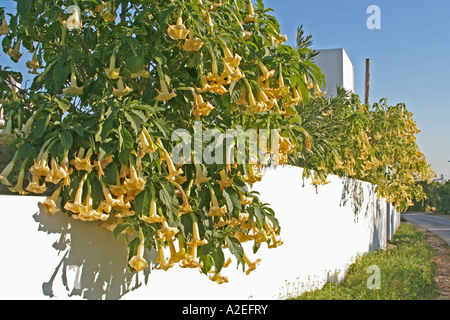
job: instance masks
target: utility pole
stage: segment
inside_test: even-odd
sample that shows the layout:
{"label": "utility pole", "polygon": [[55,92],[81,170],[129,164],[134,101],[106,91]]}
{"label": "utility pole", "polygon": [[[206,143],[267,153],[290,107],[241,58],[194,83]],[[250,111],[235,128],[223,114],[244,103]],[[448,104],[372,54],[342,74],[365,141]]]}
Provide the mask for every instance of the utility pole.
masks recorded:
{"label": "utility pole", "polygon": [[369,98],[370,80],[370,59],[366,59],[366,67],[365,84],[365,104],[368,105],[369,103]]}

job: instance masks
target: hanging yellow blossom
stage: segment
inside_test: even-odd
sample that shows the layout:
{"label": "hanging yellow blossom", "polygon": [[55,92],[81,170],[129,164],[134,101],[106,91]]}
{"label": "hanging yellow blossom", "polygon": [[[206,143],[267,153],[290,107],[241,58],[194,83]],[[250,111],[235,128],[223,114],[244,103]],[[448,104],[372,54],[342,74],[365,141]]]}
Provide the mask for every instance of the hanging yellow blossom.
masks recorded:
{"label": "hanging yellow blossom", "polygon": [[169,25],[168,29],[167,30],[169,37],[173,39],[174,40],[185,40],[190,31],[184,26],[183,20],[181,15],[177,18],[177,22],[176,25]]}
{"label": "hanging yellow blossom", "polygon": [[144,254],[145,245],[144,244],[144,239],[142,239],[139,245],[137,250],[137,254],[130,259],[129,264],[130,266],[138,272],[145,270],[148,266],[148,265],[147,261],[143,258]]}
{"label": "hanging yellow blossom", "polygon": [[167,85],[164,79],[161,78],[160,81],[161,91],[157,90],[159,94],[156,98],[159,101],[164,101],[169,100],[177,96],[174,90],[171,91],[173,92],[169,92]]}
{"label": "hanging yellow blossom", "polygon": [[134,90],[123,83],[122,77],[121,79],[120,77],[117,83],[117,88],[113,88],[113,95],[117,98],[121,98],[128,95],[129,94]]}
{"label": "hanging yellow blossom", "polygon": [[69,86],[69,87],[63,89],[62,91],[64,94],[73,95],[81,95],[83,92],[83,86],[79,87],[77,84],[77,78],[74,72],[71,75],[71,82]]}

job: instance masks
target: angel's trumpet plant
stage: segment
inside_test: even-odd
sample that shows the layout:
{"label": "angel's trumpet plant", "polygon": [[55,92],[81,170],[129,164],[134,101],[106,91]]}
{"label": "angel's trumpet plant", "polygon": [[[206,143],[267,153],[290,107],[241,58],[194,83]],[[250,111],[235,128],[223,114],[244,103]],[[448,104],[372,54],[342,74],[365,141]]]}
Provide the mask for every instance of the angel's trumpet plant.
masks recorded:
{"label": "angel's trumpet plant", "polygon": [[169,25],[167,32],[170,38],[174,40],[185,40],[190,31],[185,27],[183,22],[182,15],[180,14],[177,19],[176,25]]}
{"label": "angel's trumpet plant", "polygon": [[129,262],[129,266],[134,269],[138,272],[145,270],[148,266],[148,262],[144,259],[145,239],[142,231],[140,228],[139,232],[140,238],[140,243],[137,250],[137,254],[130,259]]}
{"label": "angel's trumpet plant", "polygon": [[135,166],[130,163],[130,178],[128,179],[126,178],[123,184],[126,190],[127,194],[131,195],[132,196],[136,196],[141,192],[144,190],[146,184],[146,180],[139,176],[136,170]]}
{"label": "angel's trumpet plant", "polygon": [[73,95],[79,95],[83,94],[83,86],[79,87],[77,84],[77,78],[75,74],[75,73],[72,72],[71,77],[71,82],[69,86],[69,87],[63,89],[62,91],[64,94]]}
{"label": "angel's trumpet plant", "polygon": [[269,71],[262,61],[259,61],[258,63],[261,71],[263,75],[258,78],[259,82],[262,83],[269,79],[270,78],[275,74],[275,70],[271,70]]}
{"label": "angel's trumpet plant", "polygon": [[191,52],[199,52],[202,47],[204,43],[204,41],[203,41],[199,38],[198,37],[192,38],[192,33],[190,33],[188,39],[186,39],[182,47],[184,51]]}
{"label": "angel's trumpet plant", "polygon": [[193,222],[192,228],[193,230],[193,235],[190,241],[185,244],[189,247],[196,247],[205,245],[209,242],[205,239],[201,239],[197,220],[193,214],[191,212],[191,216],[194,217]]}
{"label": "angel's trumpet plant", "polygon": [[205,102],[201,94],[197,94],[197,96],[198,108],[194,108],[193,113],[193,115],[197,118],[198,118],[201,116],[207,117],[210,113],[214,108],[211,103],[207,101]]}
{"label": "angel's trumpet plant", "polygon": [[213,217],[217,216],[218,217],[227,214],[227,209],[226,205],[220,207],[218,200],[212,187],[210,183],[208,182],[207,184],[211,193],[211,199],[212,205],[210,209],[207,214],[209,215],[207,216]]}
{"label": "angel's trumpet plant", "polygon": [[88,149],[87,153],[84,152],[86,152],[85,148],[80,147],[77,155],[75,155],[74,159],[70,161],[70,164],[75,167],[76,170],[81,171],[85,171],[89,172],[96,166],[92,164],[90,159],[93,153],[93,149],[91,148]]}
{"label": "angel's trumpet plant", "polygon": [[122,78],[119,78],[117,84],[117,88],[113,88],[113,96],[120,99],[130,94],[133,90],[133,89],[129,87],[125,84],[124,83]]}
{"label": "angel's trumpet plant", "polygon": [[32,74],[39,74],[37,71],[38,68],[40,68],[40,65],[38,61],[37,60],[36,53],[37,55],[37,50],[35,50],[34,54],[33,52],[32,60],[27,61],[26,64],[26,66],[29,70],[30,68],[29,73]]}
{"label": "angel's trumpet plant", "polygon": [[7,53],[11,58],[14,62],[18,62],[22,55],[20,52],[21,43],[20,39],[13,48],[10,48],[7,52]]}
{"label": "angel's trumpet plant", "polygon": [[13,158],[9,163],[3,170],[0,174],[0,181],[3,185],[7,186],[11,186],[11,182],[8,179],[8,177],[13,170],[15,166],[16,162],[18,158],[18,154],[17,151]]}
{"label": "angel's trumpet plant", "polygon": [[224,45],[224,53],[225,55],[224,60],[233,68],[238,68],[242,59],[242,57],[241,56],[237,54],[233,55],[233,54],[229,48],[228,46]]}
{"label": "angel's trumpet plant", "polygon": [[47,188],[44,180],[43,184],[40,184],[40,180],[39,176],[35,175],[32,175],[32,180],[28,185],[25,190],[29,192],[37,194],[41,194],[48,190]]}
{"label": "angel's trumpet plant", "polygon": [[142,215],[140,218],[143,221],[150,224],[157,223],[161,223],[165,221],[165,217],[162,215],[158,215],[156,198],[154,186],[152,184],[151,188],[151,192],[152,196],[150,205],[149,216]]}
{"label": "angel's trumpet plant", "polygon": [[46,198],[42,203],[43,207],[44,205],[45,207],[49,213],[49,214],[53,215],[57,213],[60,209],[57,204],[58,199],[60,195],[62,189],[62,185],[60,185],[53,193],[51,196]]}
{"label": "angel's trumpet plant", "polygon": [[233,183],[233,178],[228,178],[225,170],[221,170],[223,171],[220,171],[220,178],[221,178],[219,182],[221,190],[223,191],[225,188],[230,187]]}
{"label": "angel's trumpet plant", "polygon": [[254,22],[256,21],[256,16],[254,12],[253,4],[252,4],[251,0],[249,0],[249,2],[248,7],[249,11],[248,15],[244,18],[244,21],[245,23]]}
{"label": "angel's trumpet plant", "polygon": [[209,181],[211,178],[206,177],[204,174],[200,164],[196,163],[194,163],[196,171],[196,177],[194,183],[195,186],[201,186],[201,184],[202,184]]}
{"label": "angel's trumpet plant", "polygon": [[162,228],[158,229],[157,232],[158,240],[162,242],[169,241],[173,240],[173,239],[178,232],[179,232],[178,228],[169,226],[166,220],[165,220],[163,221],[162,222]]}
{"label": "angel's trumpet plant", "polygon": [[57,164],[56,160],[53,156],[51,162],[51,168],[45,178],[45,181],[48,182],[52,183],[56,185],[57,184],[63,179],[65,179],[68,175],[68,173],[64,167]]}
{"label": "angel's trumpet plant", "polygon": [[172,92],[169,92],[166,82],[163,77],[162,73],[161,71],[160,83],[161,91],[160,91],[156,89],[159,94],[158,95],[156,98],[158,101],[164,101],[169,100],[177,96],[177,95],[173,89]]}
{"label": "angel's trumpet plant", "polygon": [[252,271],[256,269],[257,265],[261,262],[261,259],[257,259],[255,262],[251,262],[249,258],[244,253],[243,258],[245,262],[248,266],[249,267],[246,271],[246,274],[249,275]]}
{"label": "angel's trumpet plant", "polygon": [[110,60],[109,68],[105,69],[106,75],[109,79],[114,80],[116,80],[120,78],[119,74],[120,72],[120,68],[116,68],[116,53],[114,52],[111,57]]}
{"label": "angel's trumpet plant", "polygon": [[22,163],[18,177],[16,185],[13,187],[11,188],[10,186],[9,190],[14,193],[18,193],[21,195],[25,195],[29,193],[23,189],[23,185],[25,174],[25,166],[28,161],[29,157],[27,157],[23,163]]}
{"label": "angel's trumpet plant", "polygon": [[174,266],[174,263],[165,257],[164,249],[162,245],[158,245],[158,258],[154,261],[159,264],[157,268],[156,266],[156,269],[166,271]]}
{"label": "angel's trumpet plant", "polygon": [[79,183],[77,191],[75,195],[73,203],[69,201],[64,205],[64,209],[72,212],[76,214],[79,214],[85,208],[85,204],[82,201],[83,190],[88,174],[87,172],[82,178]]}
{"label": "angel's trumpet plant", "polygon": [[1,26],[0,24],[0,36],[4,35],[8,35],[10,32],[10,30],[5,18],[4,16],[3,19]]}
{"label": "angel's trumpet plant", "polygon": [[[145,127],[143,127],[142,131],[143,137],[141,137],[146,139],[144,141],[148,144],[144,146],[144,151],[144,152],[148,153],[152,153],[156,151],[157,149],[157,147],[148,131]],[[144,145],[144,143],[142,144]]]}

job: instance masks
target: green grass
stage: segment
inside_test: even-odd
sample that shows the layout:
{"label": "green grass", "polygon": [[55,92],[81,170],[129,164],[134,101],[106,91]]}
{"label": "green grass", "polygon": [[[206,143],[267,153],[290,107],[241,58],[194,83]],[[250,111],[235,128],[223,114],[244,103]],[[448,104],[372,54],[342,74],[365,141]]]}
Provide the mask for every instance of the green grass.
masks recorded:
{"label": "green grass", "polygon": [[[320,290],[305,293],[294,300],[432,300],[439,295],[434,275],[435,266],[433,259],[436,254],[435,250],[424,241],[424,236],[408,223],[402,223],[391,242],[395,247],[390,249],[371,252],[358,258],[350,268],[342,284],[328,283]],[[367,283],[373,272],[367,273],[368,268],[373,265],[379,267],[380,271],[381,289],[368,289]]]}

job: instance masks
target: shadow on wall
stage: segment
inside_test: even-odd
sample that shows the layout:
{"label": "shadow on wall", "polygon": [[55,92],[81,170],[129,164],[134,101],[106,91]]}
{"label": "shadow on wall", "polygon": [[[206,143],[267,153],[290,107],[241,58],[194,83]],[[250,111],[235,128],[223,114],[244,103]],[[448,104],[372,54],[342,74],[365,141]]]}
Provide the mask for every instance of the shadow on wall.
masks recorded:
{"label": "shadow on wall", "polygon": [[[384,222],[386,218],[386,214],[390,213],[390,220],[394,219],[394,209],[390,210],[391,206],[383,201],[377,200],[374,186],[364,182],[346,177],[342,178],[343,189],[342,189],[340,206],[346,206],[350,204],[352,205],[354,214],[354,222],[358,223],[359,219],[363,214],[365,219],[370,219],[369,225],[371,229],[369,232],[371,238],[368,250],[371,251],[378,250],[384,248],[386,244],[386,226]],[[389,230],[389,236],[391,237],[395,232],[395,230]],[[393,222],[388,227],[393,226]]]}
{"label": "shadow on wall", "polygon": [[[39,223],[39,231],[59,235],[58,240],[52,245],[61,257],[59,264],[55,266],[54,271],[47,282],[42,284],[43,294],[49,297],[54,297],[55,280],[59,274],[69,297],[76,296],[89,300],[112,299],[119,299],[127,293],[140,287],[143,279],[147,285],[150,273],[149,268],[139,274],[132,274],[127,269],[127,247],[123,238],[115,239],[111,232],[100,228],[96,222],[83,222],[72,219],[60,212],[50,215],[44,207],[39,205],[40,211],[33,216],[34,220]],[[150,257],[146,257],[148,261],[155,260],[154,253]]]}

